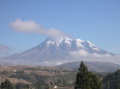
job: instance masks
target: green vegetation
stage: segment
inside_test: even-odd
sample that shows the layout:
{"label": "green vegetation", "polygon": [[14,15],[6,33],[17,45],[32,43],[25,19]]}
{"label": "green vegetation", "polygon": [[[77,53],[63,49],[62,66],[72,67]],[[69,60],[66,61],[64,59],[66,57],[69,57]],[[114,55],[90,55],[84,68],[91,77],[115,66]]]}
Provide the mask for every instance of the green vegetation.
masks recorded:
{"label": "green vegetation", "polygon": [[41,67],[33,66],[35,67],[27,66],[1,66],[0,69],[1,69],[0,72],[0,76],[3,78],[0,78],[0,81],[3,82],[5,82],[2,80],[8,79],[11,83],[13,87],[13,89],[51,89],[55,86],[63,87],[70,86],[70,87],[73,86],[73,83],[75,79],[76,70],[75,72],[73,69],[60,68],[54,67]]}
{"label": "green vegetation", "polygon": [[111,73],[110,73],[104,77],[103,82],[104,85],[103,86],[104,89],[120,89],[120,70],[115,71],[117,72]]}
{"label": "green vegetation", "polygon": [[88,69],[86,65],[82,62],[81,61],[80,67],[78,71],[73,69],[60,68],[54,67],[40,67],[34,66],[36,67],[26,66],[5,66],[7,67],[1,66],[0,69],[0,89],[53,89],[53,87],[57,86],[60,87],[56,89],[73,89],[74,86],[75,88],[76,89],[112,89],[120,89],[120,70],[118,70],[113,73],[104,73],[92,72],[88,71]]}
{"label": "green vegetation", "polygon": [[75,89],[101,89],[102,88],[102,84],[100,80],[96,75],[91,72],[89,72],[86,65],[82,62],[81,62],[79,70],[76,77]]}
{"label": "green vegetation", "polygon": [[1,89],[13,89],[13,85],[11,83],[7,78],[5,81],[1,83]]}
{"label": "green vegetation", "polygon": [[85,65],[82,61],[78,72],[77,73],[75,85],[75,89],[120,89],[120,70],[118,70],[113,73],[97,73],[89,72],[86,65]]}

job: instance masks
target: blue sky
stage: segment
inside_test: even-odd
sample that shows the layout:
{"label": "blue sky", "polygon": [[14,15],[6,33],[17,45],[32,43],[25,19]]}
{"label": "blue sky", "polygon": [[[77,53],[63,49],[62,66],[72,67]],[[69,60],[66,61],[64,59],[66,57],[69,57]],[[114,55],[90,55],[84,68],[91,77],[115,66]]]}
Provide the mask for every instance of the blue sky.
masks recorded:
{"label": "blue sky", "polygon": [[25,50],[33,47],[41,43],[46,37],[46,36],[41,35],[33,33],[31,33],[19,32],[14,30],[10,27],[10,23],[16,20],[16,19],[20,19],[24,21],[30,21],[28,20],[34,21],[38,24],[47,29],[51,28],[55,28],[60,30],[62,32],[68,34],[72,37],[75,38],[79,38],[84,40],[88,40],[92,42],[98,46],[99,47],[110,52],[120,54],[120,0],[0,0],[0,45],[4,45],[10,47],[12,52],[21,52]]}

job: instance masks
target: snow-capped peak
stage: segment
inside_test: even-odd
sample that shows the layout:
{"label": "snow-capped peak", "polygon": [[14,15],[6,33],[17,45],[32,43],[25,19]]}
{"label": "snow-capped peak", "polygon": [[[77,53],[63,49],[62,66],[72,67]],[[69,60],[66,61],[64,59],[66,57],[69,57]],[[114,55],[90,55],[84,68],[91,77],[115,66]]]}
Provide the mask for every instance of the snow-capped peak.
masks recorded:
{"label": "snow-capped peak", "polygon": [[54,38],[56,37],[51,37],[47,39],[47,41],[46,39],[44,43],[48,46],[53,45],[55,46],[66,45],[74,46],[74,48],[83,48],[83,49],[87,47],[92,48],[94,48],[96,50],[97,49],[98,50],[94,44],[93,43],[89,41],[85,41],[80,39],[74,39],[67,37],[60,37]]}
{"label": "snow-capped peak", "polygon": [[93,50],[97,51],[101,51],[100,50],[98,47],[97,48],[95,44],[89,41],[87,41],[89,45],[89,48],[90,46]]}
{"label": "snow-capped peak", "polygon": [[46,41],[47,45],[54,45],[58,46],[62,43],[65,43],[70,44],[72,40],[71,38],[65,37],[61,37],[57,38],[48,38]]}
{"label": "snow-capped peak", "polygon": [[90,47],[95,47],[96,45],[89,41],[87,41]]}
{"label": "snow-capped peak", "polygon": [[97,47],[96,45],[89,41],[85,41],[80,39],[74,39],[67,37],[56,37],[58,38],[52,37],[54,38],[49,38],[44,41],[44,42],[39,45],[39,47],[43,49],[44,48],[49,50],[50,48],[53,52],[53,50],[59,50],[64,52],[68,52],[75,51],[84,50],[89,53],[92,54],[97,53],[95,54],[100,54],[101,55],[107,53],[107,52]]}
{"label": "snow-capped peak", "polygon": [[84,48],[84,45],[82,43],[86,41],[79,39],[74,40],[76,41],[76,43],[77,47]]}

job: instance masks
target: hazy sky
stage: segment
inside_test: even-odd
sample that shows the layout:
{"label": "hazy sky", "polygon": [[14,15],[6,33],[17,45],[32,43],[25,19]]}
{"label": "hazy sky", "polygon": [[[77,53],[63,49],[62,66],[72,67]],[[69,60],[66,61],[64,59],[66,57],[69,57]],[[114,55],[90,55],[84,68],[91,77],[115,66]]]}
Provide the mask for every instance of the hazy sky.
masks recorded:
{"label": "hazy sky", "polygon": [[[5,52],[7,48],[12,51],[17,52],[21,52],[25,50],[33,47],[41,43],[46,37],[46,36],[40,34],[32,33],[21,31],[17,31],[13,29],[16,25],[12,27],[11,28],[11,23],[15,23],[17,21],[23,25],[24,21],[27,21],[24,23],[28,24],[32,24],[31,27],[37,26],[36,24],[40,25],[43,28],[49,30],[52,28],[57,29],[62,32],[68,34],[72,37],[75,38],[79,38],[84,40],[88,40],[92,42],[98,46],[99,47],[110,52],[120,54],[120,0],[0,0],[0,53]],[[27,27],[25,25],[25,27],[23,29]]]}

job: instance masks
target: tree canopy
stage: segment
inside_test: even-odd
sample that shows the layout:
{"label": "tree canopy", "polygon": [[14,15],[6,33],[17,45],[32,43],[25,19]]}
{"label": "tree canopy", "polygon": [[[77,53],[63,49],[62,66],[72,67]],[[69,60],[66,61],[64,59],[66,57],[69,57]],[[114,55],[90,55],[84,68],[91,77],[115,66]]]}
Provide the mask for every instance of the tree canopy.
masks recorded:
{"label": "tree canopy", "polygon": [[7,78],[5,81],[1,83],[1,89],[13,89],[13,85],[11,83]]}
{"label": "tree canopy", "polygon": [[75,89],[101,89],[102,88],[102,84],[100,80],[96,75],[91,72],[89,72],[87,67],[82,61],[79,68],[79,69],[77,73],[76,78]]}

